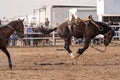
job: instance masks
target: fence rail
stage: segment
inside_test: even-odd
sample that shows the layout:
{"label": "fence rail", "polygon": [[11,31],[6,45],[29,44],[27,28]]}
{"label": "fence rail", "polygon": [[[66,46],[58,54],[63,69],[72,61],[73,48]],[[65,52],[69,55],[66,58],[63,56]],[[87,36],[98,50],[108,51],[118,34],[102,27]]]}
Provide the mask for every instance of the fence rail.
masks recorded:
{"label": "fence rail", "polygon": [[[30,39],[30,40],[41,39],[39,40],[50,39],[52,41],[52,45],[55,45],[56,43],[57,38],[58,39],[62,39],[59,37],[55,35],[58,33],[55,32],[50,33],[51,36],[45,37],[26,37],[22,38],[25,40]],[[115,34],[113,38],[120,38],[120,26],[110,26],[113,28],[119,27],[118,31],[115,31]],[[28,33],[31,34],[41,34],[41,35],[43,34],[39,32],[35,33],[36,32],[32,33]]]}
{"label": "fence rail", "polygon": [[[109,27],[111,27],[115,30],[115,34],[113,38],[120,38],[120,25],[112,25]],[[114,28],[119,28],[117,30]]]}

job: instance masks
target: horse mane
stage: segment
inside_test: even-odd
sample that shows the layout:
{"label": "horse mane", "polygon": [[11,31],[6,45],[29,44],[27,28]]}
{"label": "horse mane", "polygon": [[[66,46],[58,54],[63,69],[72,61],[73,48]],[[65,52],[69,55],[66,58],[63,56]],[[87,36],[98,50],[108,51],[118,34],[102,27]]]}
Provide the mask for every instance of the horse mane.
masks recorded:
{"label": "horse mane", "polygon": [[24,21],[20,19],[11,21],[7,24],[6,25],[16,24],[21,23]]}
{"label": "horse mane", "polygon": [[10,21],[10,22],[4,25],[0,25],[0,28],[5,27],[8,25],[12,24],[18,20],[13,20],[15,21]]}

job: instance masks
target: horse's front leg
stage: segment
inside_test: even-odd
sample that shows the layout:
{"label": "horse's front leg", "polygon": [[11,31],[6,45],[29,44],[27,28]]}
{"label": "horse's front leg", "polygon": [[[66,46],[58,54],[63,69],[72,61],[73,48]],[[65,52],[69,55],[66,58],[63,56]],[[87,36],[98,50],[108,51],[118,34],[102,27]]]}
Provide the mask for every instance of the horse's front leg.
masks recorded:
{"label": "horse's front leg", "polygon": [[83,55],[83,53],[89,46],[91,39],[89,38],[85,38],[85,40],[84,47],[82,49],[78,49],[77,54],[76,58],[77,57],[79,57],[82,53]]}
{"label": "horse's front leg", "polygon": [[5,53],[8,58],[8,60],[9,68],[12,69],[12,63],[10,55],[7,49],[6,48],[6,47],[0,49]]}
{"label": "horse's front leg", "polygon": [[72,38],[67,38],[69,39],[64,39],[65,43],[64,47],[66,51],[70,54],[71,58],[74,58],[74,55],[70,49],[71,39]]}

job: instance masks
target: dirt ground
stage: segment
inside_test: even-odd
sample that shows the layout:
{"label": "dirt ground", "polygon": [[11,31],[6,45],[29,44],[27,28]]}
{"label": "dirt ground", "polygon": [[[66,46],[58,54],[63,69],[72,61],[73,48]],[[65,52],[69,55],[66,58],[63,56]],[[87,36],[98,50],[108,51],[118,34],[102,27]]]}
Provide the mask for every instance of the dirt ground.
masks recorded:
{"label": "dirt ground", "polygon": [[[13,64],[13,70],[10,70],[7,63],[7,57],[2,53],[4,52],[0,51],[0,80],[120,80],[120,46],[108,46],[106,52],[102,53],[97,51],[93,48],[89,47],[84,53],[85,54],[81,55],[78,59],[71,59],[67,52],[64,50],[62,46],[58,46],[60,47],[26,47],[8,48],[8,49],[11,54],[11,56]],[[71,46],[71,48],[73,51],[75,53],[79,47],[83,47],[81,46]],[[101,46],[99,46],[100,49],[105,49]]]}

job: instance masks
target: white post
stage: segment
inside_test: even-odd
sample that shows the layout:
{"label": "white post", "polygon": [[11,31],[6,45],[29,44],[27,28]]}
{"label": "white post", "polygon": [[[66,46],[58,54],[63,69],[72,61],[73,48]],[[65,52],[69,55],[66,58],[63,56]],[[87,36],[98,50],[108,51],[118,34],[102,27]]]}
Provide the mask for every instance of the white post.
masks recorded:
{"label": "white post", "polygon": [[52,34],[53,42],[53,46],[57,45],[55,43],[55,34],[54,30]]}
{"label": "white post", "polygon": [[98,21],[101,21],[102,23],[102,15],[98,15]]}

